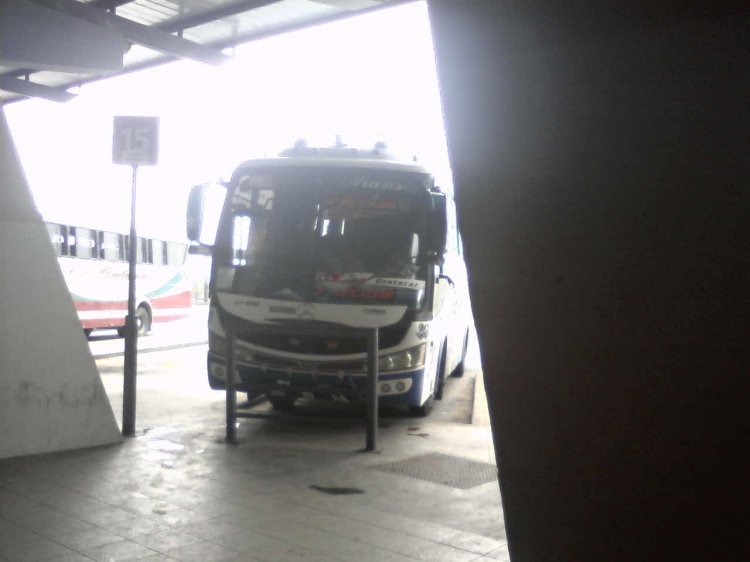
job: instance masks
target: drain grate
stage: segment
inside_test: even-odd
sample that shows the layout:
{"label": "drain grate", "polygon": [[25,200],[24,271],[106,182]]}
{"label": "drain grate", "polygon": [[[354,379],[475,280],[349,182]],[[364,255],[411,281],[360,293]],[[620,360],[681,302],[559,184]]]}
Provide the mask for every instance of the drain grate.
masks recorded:
{"label": "drain grate", "polygon": [[454,456],[437,453],[430,453],[394,462],[372,466],[373,469],[436,483],[459,489],[469,489],[492,481],[497,478],[497,469],[494,465]]}
{"label": "drain grate", "polygon": [[358,488],[342,487],[327,487],[316,485],[310,485],[309,488],[328,494],[333,495],[365,494],[364,490]]}

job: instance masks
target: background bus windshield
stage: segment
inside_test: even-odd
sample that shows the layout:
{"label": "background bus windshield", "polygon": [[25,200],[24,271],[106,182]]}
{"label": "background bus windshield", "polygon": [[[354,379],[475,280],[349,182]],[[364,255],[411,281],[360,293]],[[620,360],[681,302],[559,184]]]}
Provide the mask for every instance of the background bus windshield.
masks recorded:
{"label": "background bus windshield", "polygon": [[426,189],[419,184],[421,176],[361,173],[342,170],[319,172],[297,169],[263,173],[252,173],[237,178],[219,243],[232,250],[228,260],[222,260],[225,272],[230,265],[231,278],[218,282],[218,288],[252,296],[288,300],[312,302],[392,304],[419,306],[424,296],[425,270],[423,263]]}

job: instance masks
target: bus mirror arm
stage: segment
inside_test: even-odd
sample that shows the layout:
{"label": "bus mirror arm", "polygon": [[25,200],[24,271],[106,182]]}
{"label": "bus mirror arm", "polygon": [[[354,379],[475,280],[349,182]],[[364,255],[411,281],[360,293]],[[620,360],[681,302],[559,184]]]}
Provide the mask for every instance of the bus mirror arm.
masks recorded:
{"label": "bus mirror arm", "polygon": [[212,256],[213,252],[213,247],[208,245],[200,244],[192,244],[188,246],[188,254],[195,255]]}
{"label": "bus mirror arm", "polygon": [[450,285],[451,287],[455,287],[455,283],[450,276],[447,275],[441,272],[438,276],[438,281],[441,279],[445,279]]}
{"label": "bus mirror arm", "polygon": [[445,257],[443,253],[439,252],[429,252],[429,259],[435,269],[435,282],[438,283],[441,279],[446,278],[453,286],[453,282],[448,276],[444,274]]}
{"label": "bus mirror arm", "polygon": [[432,264],[439,267],[441,272],[443,267],[445,263],[445,257],[443,252],[429,252],[429,259]]}

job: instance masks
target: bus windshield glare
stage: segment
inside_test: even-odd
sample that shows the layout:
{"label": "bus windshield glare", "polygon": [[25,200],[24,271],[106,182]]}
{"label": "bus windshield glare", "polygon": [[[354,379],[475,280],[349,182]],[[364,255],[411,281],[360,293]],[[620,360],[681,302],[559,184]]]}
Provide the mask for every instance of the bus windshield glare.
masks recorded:
{"label": "bus windshield glare", "polygon": [[299,168],[295,169],[244,171],[235,178],[217,243],[223,255],[218,264],[217,289],[255,297],[291,301],[348,304],[408,305],[412,309],[420,307],[424,299],[426,242],[423,235],[428,218],[429,198],[421,175],[380,171],[363,174],[361,170]]}

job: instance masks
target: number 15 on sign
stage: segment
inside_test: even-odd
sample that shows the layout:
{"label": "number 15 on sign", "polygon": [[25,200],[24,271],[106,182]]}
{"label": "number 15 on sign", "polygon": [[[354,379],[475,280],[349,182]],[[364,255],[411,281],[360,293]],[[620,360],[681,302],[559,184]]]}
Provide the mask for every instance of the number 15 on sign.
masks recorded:
{"label": "number 15 on sign", "polygon": [[112,160],[114,164],[122,164],[134,166],[149,165],[156,165],[158,160],[159,117],[131,116],[114,116]]}

